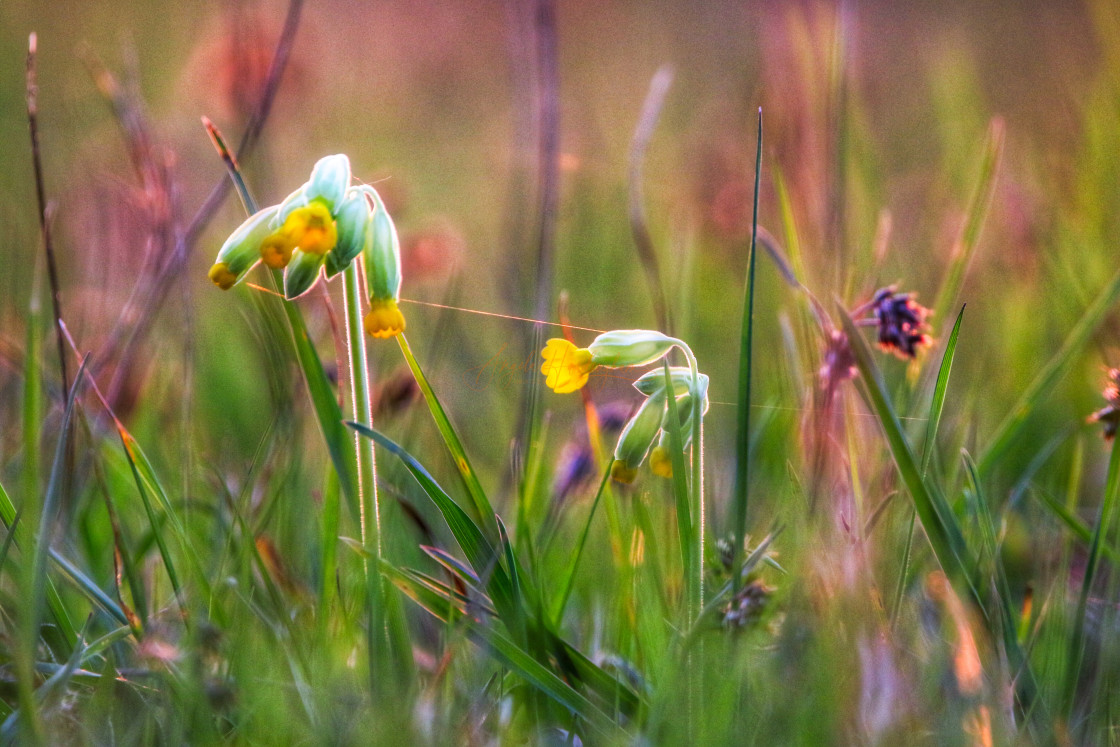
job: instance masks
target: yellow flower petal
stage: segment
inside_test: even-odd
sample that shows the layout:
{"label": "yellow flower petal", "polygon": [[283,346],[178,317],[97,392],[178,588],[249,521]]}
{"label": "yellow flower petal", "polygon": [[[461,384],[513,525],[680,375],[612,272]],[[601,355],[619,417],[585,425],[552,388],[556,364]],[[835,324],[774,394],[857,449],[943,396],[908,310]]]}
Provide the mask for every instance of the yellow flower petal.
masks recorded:
{"label": "yellow flower petal", "polygon": [[595,368],[590,351],[578,347],[564,339],[554,338],[548,341],[541,354],[545,361],[541,368],[541,372],[546,375],[546,385],[557,393],[568,393],[578,390],[587,383],[591,371]]}
{"label": "yellow flower petal", "polygon": [[287,217],[281,231],[296,246],[306,253],[325,254],[336,246],[338,237],[336,225],[327,206],[320,201],[313,201],[309,205],[295,210]]}
{"label": "yellow flower petal", "polygon": [[612,463],[611,470],[611,478],[618,482],[629,484],[633,482],[637,474],[637,470],[628,466],[624,460],[616,460]]}
{"label": "yellow flower petal", "polygon": [[235,284],[239,276],[229,270],[227,263],[220,262],[213,265],[209,271],[208,276],[213,283],[223,290],[227,290]]}
{"label": "yellow flower petal", "polygon": [[371,298],[370,303],[371,308],[364,318],[364,328],[371,337],[384,339],[396,336],[405,330],[405,320],[395,300],[391,298],[385,299]]}
{"label": "yellow flower petal", "polygon": [[667,479],[671,479],[673,474],[672,464],[669,451],[660,445],[656,445],[652,450],[650,456],[650,469],[657,475]]}
{"label": "yellow flower petal", "polygon": [[282,229],[271,234],[264,239],[260,247],[260,252],[263,263],[274,269],[284,269],[291,260],[292,252],[296,245]]}

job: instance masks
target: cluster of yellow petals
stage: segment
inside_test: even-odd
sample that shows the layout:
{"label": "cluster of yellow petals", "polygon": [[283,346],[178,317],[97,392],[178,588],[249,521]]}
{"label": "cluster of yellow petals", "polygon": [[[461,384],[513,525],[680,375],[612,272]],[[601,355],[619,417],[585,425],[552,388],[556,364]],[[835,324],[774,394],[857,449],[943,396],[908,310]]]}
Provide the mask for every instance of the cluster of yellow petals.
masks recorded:
{"label": "cluster of yellow petals", "polygon": [[541,354],[545,361],[542,365],[541,372],[546,375],[546,385],[554,391],[561,394],[573,392],[583,387],[587,382],[590,374],[596,366],[592,361],[592,355],[589,350],[577,347],[572,343],[562,338],[553,338],[548,341]]}
{"label": "cluster of yellow petals", "polygon": [[382,299],[376,298],[370,298],[370,310],[364,318],[364,327],[367,333],[373,337],[383,339],[393,337],[404,331],[405,327],[405,320],[395,300],[391,298]]}
{"label": "cluster of yellow petals", "polygon": [[336,247],[338,237],[336,224],[327,206],[321,202],[313,201],[309,205],[294,210],[279,229],[265,238],[260,247],[261,256],[264,264],[275,269],[282,269],[289,264],[293,250],[297,247],[305,252],[322,255]]}

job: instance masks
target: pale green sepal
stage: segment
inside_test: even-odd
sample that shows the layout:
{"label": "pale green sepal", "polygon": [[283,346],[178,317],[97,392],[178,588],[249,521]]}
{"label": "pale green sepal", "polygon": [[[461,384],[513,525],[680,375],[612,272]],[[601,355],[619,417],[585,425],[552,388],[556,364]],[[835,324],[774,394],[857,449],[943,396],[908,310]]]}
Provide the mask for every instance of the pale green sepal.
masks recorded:
{"label": "pale green sepal", "polygon": [[629,469],[636,469],[643,462],[661,428],[666,406],[666,401],[663,391],[648,398],[626,425],[621,433],[614,452],[615,459],[624,462]]}
{"label": "pale green sepal", "polygon": [[314,166],[309,180],[306,185],[307,200],[322,199],[332,211],[343,202],[351,180],[351,169],[348,157],[342,153],[321,158]]}
{"label": "pale green sepal", "polygon": [[366,186],[363,191],[372,197],[375,206],[372,216],[371,237],[364,247],[368,290],[370,297],[375,298],[399,300],[399,293],[401,282],[400,242],[395,226],[376,191]]}
{"label": "pale green sepal", "polygon": [[342,270],[362,252],[368,235],[372,229],[371,222],[372,215],[369,203],[363,191],[358,189],[351,189],[335,213],[338,240],[328,259],[328,275],[332,275]]}
{"label": "pale green sepal", "polygon": [[284,287],[285,297],[290,300],[298,297],[307,292],[315,283],[319,276],[319,272],[325,261],[325,255],[305,252],[297,248],[293,250],[291,260],[284,272]]}
{"label": "pale green sepal", "polygon": [[246,271],[260,259],[260,245],[264,238],[272,232],[270,221],[278,210],[278,206],[272,206],[259,211],[250,217],[230,235],[221,248],[216,258],[215,263],[225,262],[233,272]]}
{"label": "pale green sepal", "polygon": [[[655,392],[663,390],[665,386],[665,380],[664,371],[659,368],[646,373],[634,382],[634,387],[644,395],[649,396]],[[679,396],[690,391],[692,382],[691,368],[685,367],[670,367],[670,375],[675,395]],[[708,376],[704,374],[698,374],[700,389],[706,392],[708,384]]]}
{"label": "pale green sepal", "polygon": [[601,334],[588,346],[595,364],[612,367],[621,367],[645,365],[660,359],[670,351],[677,341],[657,331],[643,330],[616,330]]}

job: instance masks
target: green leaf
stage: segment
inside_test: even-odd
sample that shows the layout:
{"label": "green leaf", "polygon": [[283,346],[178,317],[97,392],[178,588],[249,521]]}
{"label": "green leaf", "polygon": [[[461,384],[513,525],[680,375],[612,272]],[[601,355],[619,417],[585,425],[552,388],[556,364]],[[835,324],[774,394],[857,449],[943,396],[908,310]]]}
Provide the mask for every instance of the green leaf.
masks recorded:
{"label": "green leaf", "polygon": [[756,287],[755,276],[757,251],[759,193],[763,136],[761,107],[758,113],[756,156],[751,242],[748,258],[748,269],[742,315],[740,339],[738,392],[736,404],[737,421],[735,459],[735,470],[731,525],[734,534],[733,567],[738,565],[741,546],[746,533],[749,490],[750,432],[753,322],[754,299]]}
{"label": "green leaf", "polygon": [[499,562],[499,557],[493,545],[487,540],[482,531],[454,500],[450,498],[423,466],[405,450],[389,438],[365,425],[348,421],[347,425],[363,436],[371,439],[398,457],[443,515],[452,533],[478,577],[485,580],[485,585],[502,620],[508,624],[519,618],[523,612],[515,608],[515,594],[511,579]]}
{"label": "green leaf", "polygon": [[838,312],[863,384],[862,388],[887,440],[891,454],[936,556],[944,571],[951,577],[966,580],[975,598],[979,599],[975,583],[975,563],[970,557],[957,519],[942,494],[926,481],[919,468],[913,452],[891,403],[881,373],[872,356],[871,350],[848,313],[837,303]]}
{"label": "green leaf", "polygon": [[988,441],[989,445],[978,460],[978,474],[983,480],[991,471],[1022,432],[1033,411],[1064,374],[1088,339],[1120,297],[1120,272],[1117,272],[1085,312],[1066,338],[1061,347],[1024,391],[1019,399]]}
{"label": "green leaf", "polygon": [[492,542],[496,542],[498,534],[494,511],[478,480],[456,431],[413,354],[404,334],[399,334],[397,339],[411,371],[424,396],[437,427],[451,455],[465,487],[473,502],[474,517],[481,525],[483,534]]}

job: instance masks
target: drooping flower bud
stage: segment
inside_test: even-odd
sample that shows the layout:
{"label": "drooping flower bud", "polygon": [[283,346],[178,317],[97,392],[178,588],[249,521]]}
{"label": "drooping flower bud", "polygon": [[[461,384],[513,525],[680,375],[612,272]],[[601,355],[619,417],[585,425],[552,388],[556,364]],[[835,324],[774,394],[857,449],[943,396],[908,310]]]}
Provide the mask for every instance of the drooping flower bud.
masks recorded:
{"label": "drooping flower bud", "polygon": [[371,298],[399,300],[401,278],[400,241],[393,221],[376,191],[367,186],[360,189],[370,196],[374,203],[371,239],[364,247],[368,290]]}
{"label": "drooping flower bud", "polygon": [[327,276],[332,277],[344,269],[363,251],[366,241],[370,240],[372,229],[372,214],[368,200],[362,190],[351,188],[346,197],[336,210],[337,244],[328,256],[326,266]]}
{"label": "drooping flower bud", "polygon": [[286,298],[290,300],[299,297],[305,293],[314,285],[325,262],[325,255],[311,252],[306,252],[298,248],[292,252],[291,260],[284,273],[284,293]]}
{"label": "drooping flower bud", "polygon": [[221,248],[208,274],[210,280],[225,291],[242,280],[247,273],[261,258],[259,247],[262,241],[270,232],[269,223],[277,210],[275,206],[259,211],[249,218],[228,238]]}
{"label": "drooping flower bud", "polygon": [[666,404],[664,392],[659,392],[649,397],[625,426],[620,436],[614,452],[615,461],[612,465],[612,477],[621,482],[630,482],[644,460],[660,430],[664,415]]}
{"label": "drooping flower bud", "polygon": [[405,320],[395,300],[391,298],[386,299],[370,298],[370,310],[364,318],[364,327],[367,333],[374,338],[385,339],[395,336],[404,331],[406,325]]}

